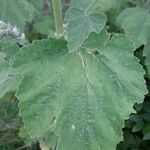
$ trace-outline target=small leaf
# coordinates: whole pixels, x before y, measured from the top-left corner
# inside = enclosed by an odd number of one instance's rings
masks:
[[[20,49],[17,43],[18,43],[18,40],[9,35],[0,35],[0,52],[4,52],[8,61],[11,62],[13,59],[14,54],[16,54],[19,50]]]
[[[90,7],[91,10],[99,9],[104,12],[105,12],[111,9],[119,9],[120,5],[122,1],[123,0],[116,0],[118,1],[114,0],[85,0],[87,1],[79,0],[72,0],[71,3],[70,7],[71,5],[71,7],[75,6],[79,8],[83,8],[83,9],[87,7],[87,6]]]
[[[13,60],[14,56],[20,49],[18,45],[19,41],[22,41],[18,38],[13,36],[6,32],[8,28],[7,27],[2,30],[3,32],[0,31],[0,99],[4,98],[5,97],[6,99],[9,98],[14,95],[16,90],[22,79],[22,76],[12,69],[11,68],[11,64]]]
[[[149,12],[141,8],[135,7],[137,8],[128,8],[123,11],[118,18],[118,22],[124,30],[126,34],[135,44],[135,48],[136,48],[143,44],[146,45],[148,41],[148,38],[150,34],[150,16]]]
[[[22,76],[15,71],[11,69],[10,70],[10,65],[8,61],[6,59],[6,55],[2,52],[0,52],[0,100],[5,97],[8,98],[13,94],[11,93],[15,93],[16,90],[22,79]]]
[[[146,122],[150,122],[150,113],[143,113],[142,116],[143,120],[148,121]]]
[[[55,26],[54,19],[52,11],[51,0],[26,0],[37,9],[38,13],[38,15],[36,15],[33,19],[33,25],[36,30],[36,32],[41,33],[45,35],[49,35],[52,29],[52,31],[55,31]]]
[[[150,102],[148,101],[146,102],[144,102],[143,105],[143,110],[148,113],[150,113]]]
[[[147,68],[148,74],[149,79],[150,77],[150,33],[149,36],[148,41],[144,48],[143,52],[143,56],[147,57],[146,58],[145,60],[145,64]]]
[[[143,139],[146,140],[150,140],[150,122],[148,125],[147,123],[143,129],[143,133],[144,135]]]
[[[92,11],[90,9],[91,2],[89,1],[83,1],[76,3],[73,0],[72,3],[70,5],[70,9],[66,12],[66,16],[65,19],[68,23],[67,29],[68,43],[68,47],[70,52],[74,52],[75,51],[80,47],[81,47],[84,42],[92,32],[99,33],[102,31],[106,23],[107,18],[106,17],[103,13]]]
[[[49,15],[46,19],[46,17],[38,20],[39,21],[34,24],[34,28],[39,32],[37,33],[41,33],[45,35],[49,35],[51,30],[53,29],[54,32],[54,23],[52,19],[51,19]]]
[[[144,126],[144,122],[142,121],[138,121],[140,122],[135,122],[137,123],[133,126],[132,131],[135,132],[142,130],[143,126]]]
[[[24,27],[26,22],[27,21],[31,22],[34,16],[37,12],[37,11],[34,7],[34,6],[30,4],[25,0],[0,0],[0,19],[6,22],[18,27],[20,30],[24,31]]]

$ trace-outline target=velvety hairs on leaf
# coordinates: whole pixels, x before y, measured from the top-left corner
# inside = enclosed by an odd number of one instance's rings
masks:
[[[137,59],[133,56],[133,50],[132,43],[125,37],[121,35],[116,35],[103,46],[99,50],[99,54],[96,55],[88,53],[88,49],[81,48],[80,51],[69,54],[66,46],[66,42],[62,40],[48,40],[36,41],[32,44],[22,49],[21,52],[16,55],[13,67],[20,71],[24,70],[24,78],[19,88],[17,95],[18,99],[20,99],[20,114],[26,127],[28,132],[32,138],[41,138],[45,132],[52,128],[58,136],[58,138],[62,137],[59,142],[58,149],[63,150],[77,148],[82,150],[86,149],[90,150],[95,149],[115,149],[116,145],[119,141],[121,137],[121,130],[124,121],[133,110],[132,106],[136,102],[142,102],[144,94],[147,92],[144,82],[143,76],[144,72],[139,64]],[[108,145],[107,141],[111,141]],[[68,141],[68,136],[70,140]]]
[[[149,150],[149,139],[150,135],[149,116],[150,107],[149,102],[149,92],[148,94],[150,75],[149,59],[150,53],[150,21],[149,0],[116,0],[52,0],[0,0],[0,32],[0,105],[4,102],[18,99],[19,103],[16,108],[19,112],[16,116],[20,116],[21,129],[19,135],[26,144],[21,147],[14,147],[10,150],[23,149],[28,149],[30,144],[36,142],[40,145],[34,149],[49,150],[115,150],[117,145],[117,150],[131,150],[129,149]],[[0,150],[2,141],[3,137],[0,137]],[[8,147],[3,146],[3,150]],[[19,130],[20,126],[18,126],[17,131]],[[118,144],[122,139],[122,143]],[[2,121],[0,118],[0,125]]]

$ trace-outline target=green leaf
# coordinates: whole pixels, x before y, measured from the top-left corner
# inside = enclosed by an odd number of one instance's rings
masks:
[[[37,33],[41,33],[45,35],[49,35],[53,28],[53,32],[54,30],[54,21],[52,17],[48,16],[45,17],[41,17],[41,19],[37,19],[39,20],[34,24],[35,29],[39,32]]]
[[[104,0],[85,0],[87,1],[79,0],[72,0],[71,3],[71,5],[69,6],[73,7],[75,6],[82,9],[87,9],[85,8],[90,7],[91,10],[99,9],[104,12],[108,11],[110,9],[117,9],[119,8],[122,1],[123,0],[116,0],[118,1],[114,0],[106,0],[108,1]]]
[[[55,150],[58,142],[58,138],[55,134],[54,132],[50,131],[48,131],[43,137],[43,138],[39,140],[40,142],[40,147],[44,149],[44,150]],[[44,148],[45,146],[45,149]]]
[[[150,106],[150,102],[148,101],[143,103],[143,108],[145,112],[150,113],[150,108],[149,110]]]
[[[126,34],[135,44],[135,46],[136,48],[143,44],[145,44],[146,45],[148,41],[148,37],[150,34],[150,16],[149,12],[141,8],[135,7],[137,8],[128,8],[123,11],[118,18],[118,22],[124,30]]]
[[[137,132],[141,130],[142,130],[143,126],[144,126],[144,122],[142,121],[138,121],[140,122],[135,122],[137,123],[133,126],[132,131],[133,132]]]
[[[143,76],[144,72],[138,61],[133,54],[133,48],[131,42],[125,37],[120,35],[116,35],[109,41],[105,45],[100,48],[98,53],[90,53],[83,49],[73,53],[69,53],[67,47],[67,43],[62,40],[49,39],[49,40],[36,41],[21,50],[21,52],[16,55],[13,67],[24,72],[24,78],[18,90],[17,96],[20,101],[19,106],[20,110],[20,114],[23,119],[25,127],[32,138],[40,138],[44,136],[47,131],[51,130],[55,132],[59,139],[57,145],[57,150],[86,150],[115,150],[116,145],[122,136],[122,129],[124,121],[133,110],[133,104],[136,102],[142,102],[144,97],[147,92]]]
[[[32,141],[32,140],[29,135],[26,129],[23,128],[25,127],[21,126],[19,132],[19,137],[26,143],[31,143]]]
[[[35,0],[37,1],[33,0],[26,0],[27,2],[31,4],[37,9],[40,14],[40,15],[45,13],[49,13],[50,12],[52,8],[51,4],[51,0]]]
[[[143,56],[145,56],[146,57],[145,62],[146,67],[147,66],[148,77],[150,78],[150,33],[149,35],[149,39],[147,43],[147,45],[145,45],[143,52]]]
[[[147,123],[144,128],[143,131],[144,136],[143,139],[146,140],[150,140],[150,123]]]
[[[0,52],[0,100],[5,97],[8,98],[15,92],[22,79],[22,76],[15,71],[14,72],[11,68],[10,70],[10,65],[8,61],[6,59],[6,55],[2,52]]]
[[[31,4],[37,9],[38,13],[38,15],[37,15],[33,18],[34,22],[34,28],[38,31],[36,32],[41,33],[45,35],[49,35],[52,29],[53,31],[55,30],[54,19],[52,11],[51,0],[26,0]]]
[[[30,4],[25,0],[0,0],[0,19],[15,26],[16,26],[23,31],[24,29],[24,28],[26,21],[32,21],[32,20],[34,16],[37,12],[37,11],[34,7],[34,6]]]
[[[85,40],[82,46],[82,48],[86,48],[87,50],[92,51],[94,52],[98,50],[103,46],[104,46],[107,41],[109,40],[110,36],[109,32],[108,34],[106,29],[104,29],[101,33],[97,34],[95,33],[91,33],[89,37]]]
[[[10,67],[11,64],[13,60],[14,56],[20,49],[18,45],[18,43],[21,43],[21,40],[24,40],[22,39],[20,39],[11,35],[8,35],[11,33],[7,33],[7,30],[11,30],[11,26],[9,29],[5,23],[2,24],[5,24],[5,28],[1,28],[0,26],[0,99],[4,98],[6,99],[12,97],[10,96],[14,96],[16,90],[22,79],[21,75],[20,75]]]
[[[35,0],[37,1],[33,0],[26,0],[26,1],[34,6],[38,11],[38,12],[42,12],[42,10],[44,2],[43,0]],[[50,0],[48,0],[48,1],[49,1]]]
[[[14,60],[13,59],[14,54],[18,52],[20,48],[19,47],[17,43],[17,39],[14,38],[10,36],[5,36],[7,35],[3,36],[0,36],[0,52],[4,52],[6,54],[6,58],[10,61]]]
[[[92,32],[99,33],[102,31],[106,23],[107,18],[106,17],[103,13],[97,12],[90,9],[90,5],[92,4],[92,1],[88,0],[89,1],[72,1],[71,5],[70,3],[70,8],[66,13],[65,20],[66,20],[68,24],[67,28],[68,44],[69,51],[72,52],[76,51],[79,47],[81,47],[84,42]]]

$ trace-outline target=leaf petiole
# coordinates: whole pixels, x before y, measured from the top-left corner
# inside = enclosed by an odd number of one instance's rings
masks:
[[[53,10],[55,22],[55,25],[56,33],[61,34],[63,33],[63,24],[62,11],[62,7],[61,0],[52,0]]]

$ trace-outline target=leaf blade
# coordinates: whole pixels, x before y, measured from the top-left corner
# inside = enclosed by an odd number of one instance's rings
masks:
[[[22,50],[16,57],[13,67],[19,70],[24,70],[25,77],[20,87],[17,95],[20,100],[20,115],[22,116],[25,127],[32,138],[41,138],[45,133],[51,129],[55,132],[59,139],[58,150],[83,149],[94,150],[92,149],[107,150],[115,149],[116,144],[119,142],[122,134],[121,130],[124,121],[133,110],[133,104],[136,102],[142,102],[144,95],[147,91],[144,82],[143,76],[144,72],[137,59],[133,55],[133,47],[131,42],[125,37],[120,35],[121,36],[115,36],[100,49],[98,54],[89,54],[86,50],[82,49],[78,52],[72,53],[68,53],[66,42],[59,40],[48,40],[36,41],[32,44]]]
[[[6,22],[18,27],[20,30],[24,31],[24,27],[26,22],[27,21],[31,22],[34,16],[37,12],[37,10],[25,0],[0,0],[0,19]],[[9,12],[8,10],[9,8]]]
[[[106,17],[104,14],[99,12],[88,10],[88,8],[92,2],[90,1],[83,2],[77,3],[72,4],[73,2],[69,5],[71,5],[69,10],[66,12],[65,19],[66,20],[68,24],[67,29],[68,43],[68,47],[71,53],[72,52],[76,51],[79,47],[81,47],[84,42],[92,32],[100,33],[103,29],[106,23],[107,18]],[[79,7],[78,5],[81,3],[81,4]]]

